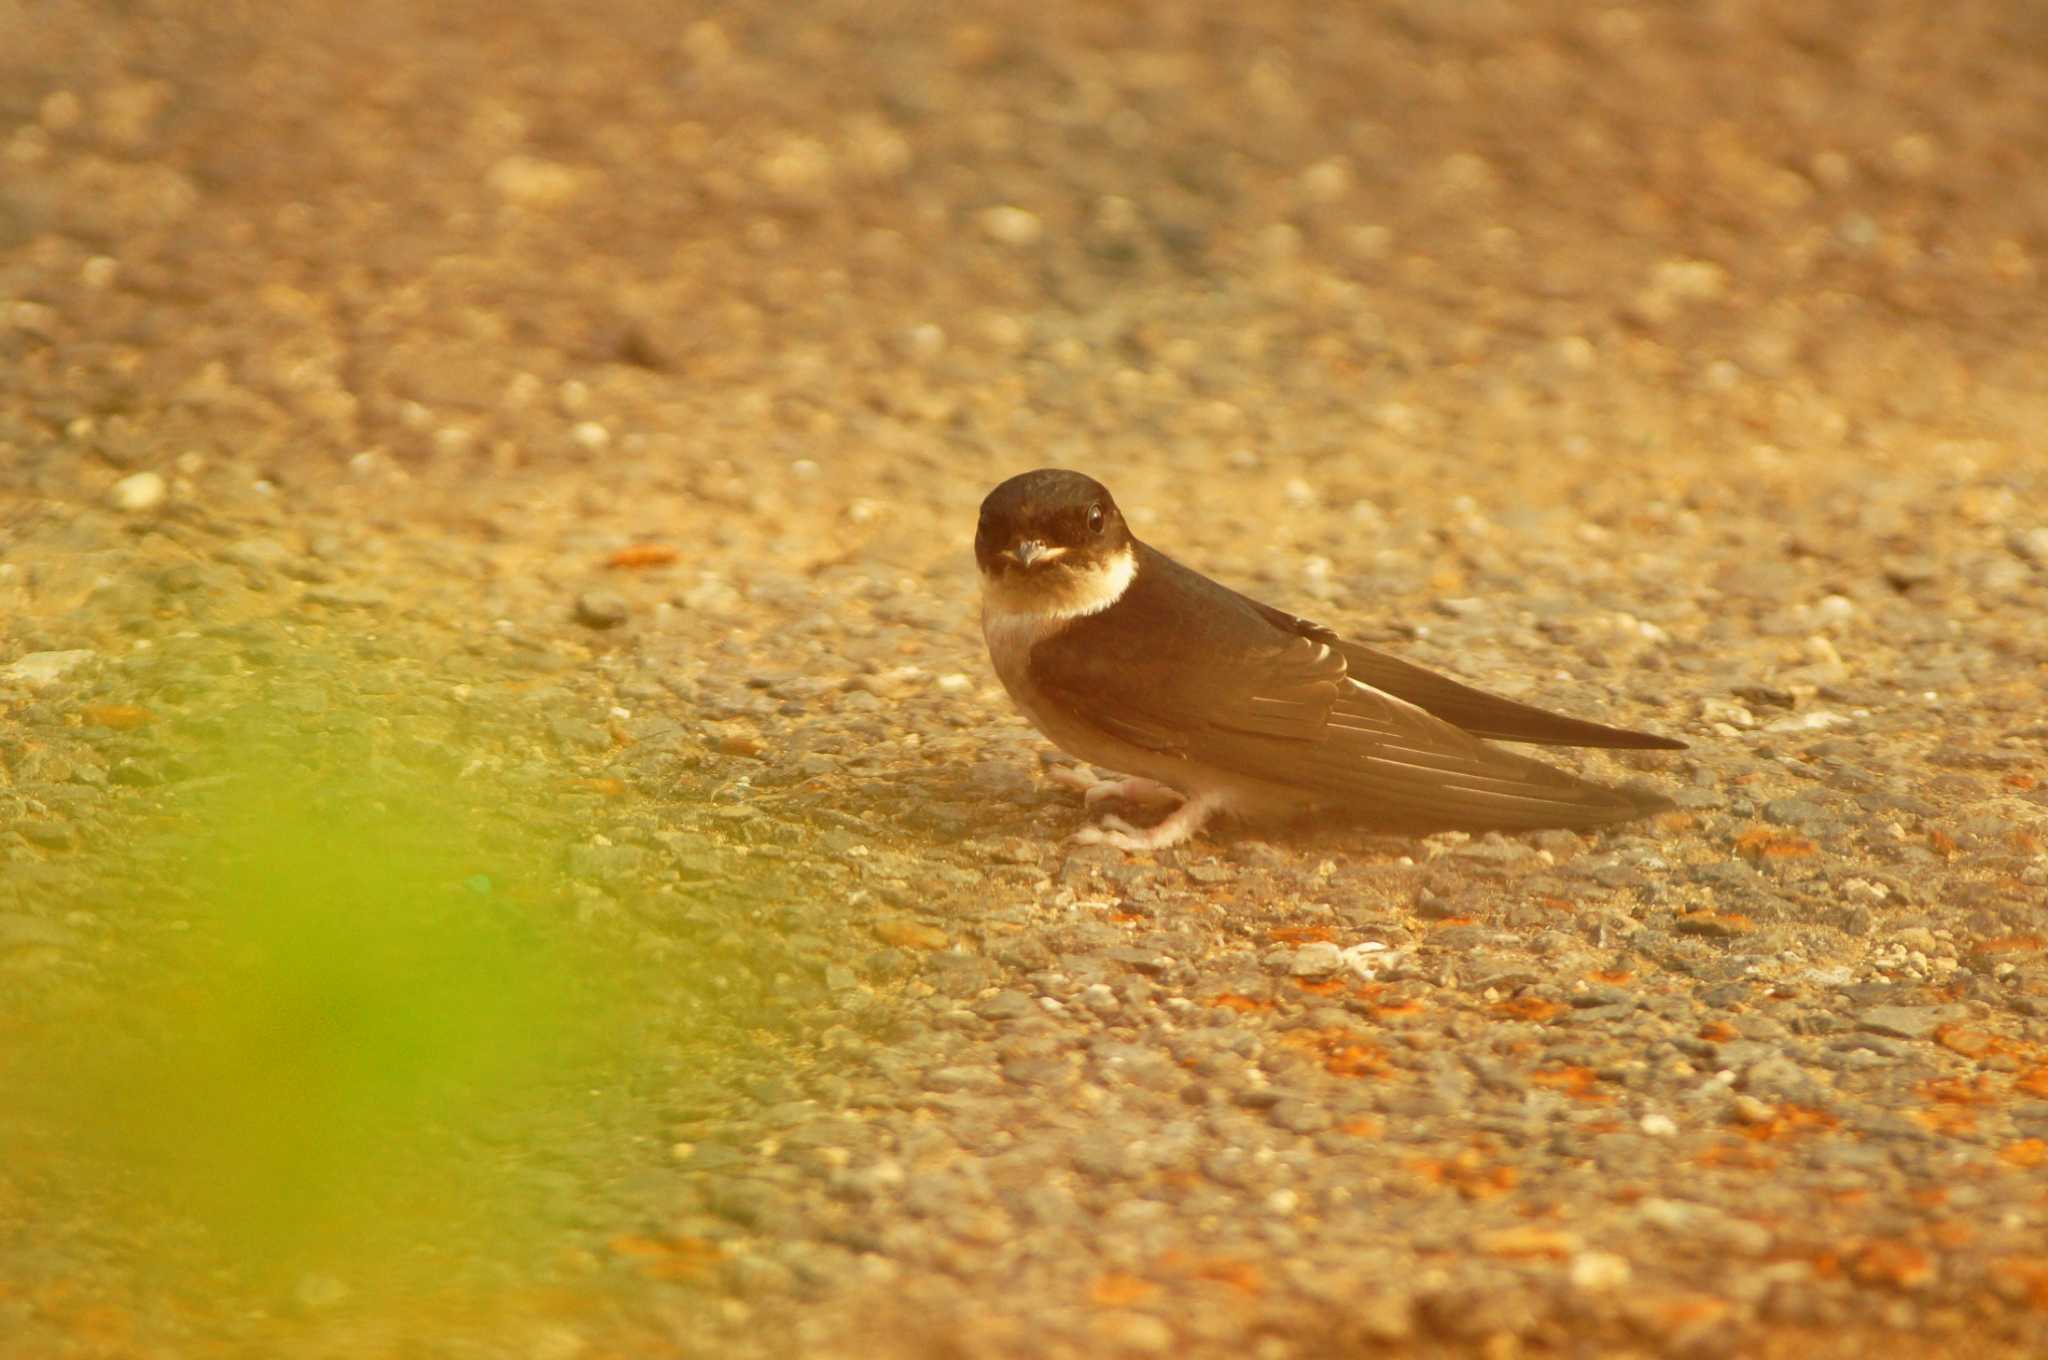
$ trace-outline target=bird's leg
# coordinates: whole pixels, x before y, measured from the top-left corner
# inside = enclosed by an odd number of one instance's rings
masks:
[[[1196,834],[1213,814],[1221,809],[1224,800],[1220,794],[1206,793],[1186,798],[1180,807],[1155,826],[1141,831],[1116,818],[1105,818],[1101,824],[1085,827],[1072,838],[1078,843],[1110,845],[1126,851],[1154,851],[1180,844]]]
[[[1185,795],[1167,785],[1145,778],[1133,776],[1120,779],[1106,779],[1098,781],[1084,793],[1084,805],[1090,807],[1109,799],[1117,799],[1145,806],[1177,805],[1185,801]]]
[[[1107,799],[1119,799],[1143,805],[1160,805],[1182,802],[1185,796],[1176,790],[1155,781],[1138,777],[1102,778],[1089,768],[1059,765],[1048,767],[1047,776],[1055,782],[1080,791],[1084,797],[1084,804],[1090,808]]]

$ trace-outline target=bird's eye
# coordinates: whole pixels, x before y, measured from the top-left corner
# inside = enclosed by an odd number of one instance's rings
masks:
[[[1099,534],[1103,531],[1105,523],[1105,514],[1104,507],[1098,503],[1091,506],[1088,513],[1088,527],[1091,533]]]

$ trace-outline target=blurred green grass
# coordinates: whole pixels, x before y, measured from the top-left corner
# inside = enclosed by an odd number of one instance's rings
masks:
[[[158,1272],[221,1272],[267,1291],[311,1271],[333,1272],[357,1287],[432,1258],[512,1260],[558,1236],[562,1174],[533,1172],[614,1156],[647,1116],[626,1106],[685,1067],[711,1069],[746,1017],[727,1014],[704,966],[665,950],[654,960],[578,918],[560,860],[575,814],[537,805],[540,793],[472,777],[459,788],[276,721],[236,721],[227,730],[264,732],[263,742],[204,764],[147,832],[99,858],[101,915],[119,931],[124,955],[64,1004],[13,1013],[15,1052],[0,1064],[0,1153],[120,1241],[186,1245],[157,1254]],[[672,1114],[690,1093],[671,1090],[661,1108]]]
[[[599,1030],[564,1018],[589,990],[576,984],[579,961],[520,934],[502,895],[475,890],[496,878],[470,858],[471,830],[423,790],[382,787],[279,789],[277,779],[245,771],[211,805],[186,862],[199,911],[178,967],[156,988],[133,999],[146,1028],[78,1073],[87,1140],[132,1168],[165,1203],[196,1214],[231,1251],[248,1256],[360,1254],[400,1219],[455,1222],[471,1215],[450,1196],[490,1197],[485,1178],[468,1174],[450,1134],[480,1125],[560,1071],[604,1058]]]

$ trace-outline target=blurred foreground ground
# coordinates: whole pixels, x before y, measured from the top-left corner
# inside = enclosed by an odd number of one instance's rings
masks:
[[[0,1087],[0,1349],[17,1356],[1258,1355],[2038,1355],[2048,1346],[2048,304],[2048,9],[2016,4],[775,5],[0,4]],[[1150,541],[1264,597],[1510,694],[1691,740],[1690,752],[1582,764],[1669,788],[1681,810],[1608,835],[1401,839],[1336,828],[1223,833],[1151,860],[1066,846],[1080,818],[989,676],[973,620],[972,510],[1002,475],[1052,462],[1101,476]]]

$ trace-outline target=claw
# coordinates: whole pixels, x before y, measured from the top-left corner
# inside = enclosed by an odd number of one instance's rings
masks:
[[[1187,840],[1199,831],[1211,815],[1220,809],[1222,800],[1214,795],[1205,794],[1186,799],[1179,808],[1158,824],[1148,829],[1140,829],[1114,816],[1105,817],[1097,824],[1082,828],[1073,838],[1078,844],[1110,845],[1128,852],[1147,852],[1172,847]]]
[[[1185,795],[1166,785],[1142,777],[1108,778],[1100,777],[1091,768],[1060,765],[1047,769],[1047,777],[1054,782],[1083,793],[1085,807],[1092,808],[1101,802],[1113,799],[1144,805],[1175,804],[1184,801]]]
[[[1109,845],[1128,852],[1144,851],[1152,848],[1142,834],[1128,834],[1120,830],[1108,829],[1098,825],[1090,825],[1076,832],[1072,839],[1075,843],[1083,845]]]

